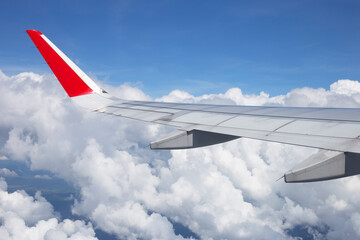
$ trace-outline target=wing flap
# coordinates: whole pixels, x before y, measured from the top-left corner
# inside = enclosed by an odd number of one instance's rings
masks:
[[[294,121],[293,119],[285,118],[276,118],[264,117],[244,116],[237,116],[233,118],[218,124],[218,126],[233,128],[237,128],[241,127],[241,128],[257,130],[270,131],[274,131],[285,125],[290,123],[290,122]]]
[[[345,138],[355,138],[359,137],[360,133],[360,124],[356,123],[346,122],[333,121],[305,120],[296,120],[278,129],[277,132],[287,133],[294,134],[300,134],[321,136],[325,136],[330,137],[335,136]]]
[[[199,111],[195,111],[177,117],[172,119],[172,121],[186,123],[198,124],[211,125],[217,125],[236,116],[237,115],[231,114],[215,114],[208,112]]]

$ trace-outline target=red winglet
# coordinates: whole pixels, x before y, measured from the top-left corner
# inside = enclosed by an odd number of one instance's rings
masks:
[[[49,44],[45,40],[42,36],[43,34],[36,30],[26,30],[31,39],[34,43],[49,66],[69,96],[72,97],[93,93],[93,91],[81,78]]]

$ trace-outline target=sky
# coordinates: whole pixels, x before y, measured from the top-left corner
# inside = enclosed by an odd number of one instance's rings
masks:
[[[360,235],[360,176],[315,183],[288,184],[276,180],[295,165],[318,151],[315,149],[244,139],[192,150],[167,151],[151,151],[148,144],[174,130],[168,127],[88,112],[72,104],[25,32],[26,29],[36,29],[42,32],[98,83],[116,96],[141,100],[173,101],[191,103],[222,103],[238,105],[259,105],[337,107],[360,107],[359,49],[358,45],[359,5],[356,1],[198,1],[108,1],[104,3],[87,1],[39,2],[18,1],[14,3],[2,1],[0,5],[0,24],[2,31],[0,44],[0,239],[153,239],[357,239]]]
[[[307,86],[316,88],[324,87],[341,78],[352,79],[359,79],[360,29],[360,3],[356,1],[303,1],[112,1],[30,1],[1,1],[0,6],[0,25],[3,32],[0,42],[2,47],[0,62],[3,71],[9,75],[31,70],[40,73],[49,73],[49,69],[35,50],[24,29],[36,29],[42,32],[57,45],[86,72],[108,84],[116,86],[126,82],[139,87],[152,97],[159,97],[176,88],[182,89],[196,95],[223,92],[232,87],[238,87],[249,93],[256,94],[263,91],[272,95],[283,94],[294,88]]]

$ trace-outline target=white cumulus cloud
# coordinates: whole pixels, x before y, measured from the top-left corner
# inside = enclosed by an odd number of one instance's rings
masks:
[[[34,178],[43,179],[48,180],[52,179],[50,176],[45,174],[46,175],[35,175]]]
[[[134,239],[180,239],[184,237],[174,228],[173,222],[182,224],[202,239],[256,239],[260,238],[275,239],[290,238],[289,232],[299,226],[318,238],[334,239],[354,238],[358,236],[360,210],[360,180],[357,176],[344,179],[308,184],[286,184],[275,179],[317,150],[313,149],[245,139],[241,139],[214,146],[190,150],[168,151],[150,151],[147,144],[170,130],[166,127],[88,112],[73,105],[53,76],[24,73],[10,77],[0,72],[0,115],[0,128],[7,141],[0,147],[0,154],[14,160],[28,162],[31,168],[51,171],[54,176],[62,178],[71,183],[80,191],[72,208],[73,214],[88,217],[94,226],[121,238]],[[339,80],[326,89],[301,88],[292,90],[288,94],[271,97],[265,93],[249,95],[236,88],[229,89],[226,93],[195,96],[178,89],[156,100],[196,103],[238,104],[261,105],[294,106],[360,107],[360,83],[350,80]],[[30,226],[26,219],[29,213],[18,211],[16,205],[11,211],[26,223],[14,232],[36,226],[55,226],[51,232],[47,231],[47,238],[55,238],[53,234],[71,236],[80,232],[93,238],[91,223],[58,221],[51,209],[40,211],[47,208],[46,201],[40,196],[36,199],[28,200],[30,206],[39,202],[39,217],[32,220]],[[120,97],[147,100],[152,99],[137,88],[126,85],[110,88],[111,92]]]
[[[0,176],[5,177],[14,177],[19,175],[15,172],[6,168],[2,168],[1,170],[0,168]]]
[[[86,223],[83,221],[78,220],[74,221],[67,219],[59,222],[57,214],[54,211],[52,205],[43,198],[39,192],[33,197],[30,196],[23,191],[18,191],[11,193],[7,192],[6,183],[3,179],[0,179],[0,184],[1,188],[0,193],[0,239],[8,240],[35,239],[33,240],[54,239],[80,239],[93,240],[97,239],[91,223]]]

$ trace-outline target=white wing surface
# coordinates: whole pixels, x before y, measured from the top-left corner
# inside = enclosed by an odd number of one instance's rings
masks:
[[[360,110],[347,108],[305,108],[283,107],[215,105],[136,101],[128,101],[113,97],[99,87],[47,38],[41,32],[34,30],[27,30],[29,35],[65,90],[74,102],[83,107],[97,112],[150,122],[173,126],[178,129],[169,135],[150,144],[152,149],[182,149],[206,146],[231,140],[242,137],[323,149],[323,151],[309,158],[284,175],[287,182],[319,181],[353,175],[360,173]]]

